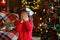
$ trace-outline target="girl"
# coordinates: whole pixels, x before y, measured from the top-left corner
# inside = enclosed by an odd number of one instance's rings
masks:
[[[33,11],[32,10],[28,8],[25,8],[20,10],[21,16],[20,14],[21,18],[20,16],[20,21],[16,27],[16,29],[19,33],[19,40],[32,40],[32,36],[33,24],[32,19],[33,21],[32,14],[33,16]]]

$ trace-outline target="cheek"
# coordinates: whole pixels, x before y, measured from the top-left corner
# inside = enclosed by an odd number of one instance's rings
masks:
[[[28,16],[28,14],[24,14],[27,16]]]

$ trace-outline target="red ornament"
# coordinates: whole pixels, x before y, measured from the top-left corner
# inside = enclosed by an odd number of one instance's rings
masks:
[[[53,1],[56,2],[56,0]]]
[[[6,6],[6,0],[0,0],[0,6]]]
[[[57,15],[55,12],[53,15],[53,16],[56,20]]]
[[[53,17],[51,17],[51,21],[54,21],[56,19]]]

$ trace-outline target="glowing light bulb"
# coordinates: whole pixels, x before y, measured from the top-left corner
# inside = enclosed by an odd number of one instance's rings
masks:
[[[39,19],[42,20],[42,18]]]
[[[36,15],[36,12],[35,13]]]
[[[43,9],[43,12],[45,12],[45,9]]]
[[[57,35],[60,36],[60,34]]]
[[[40,29],[41,31],[43,30],[41,29]]]
[[[4,0],[2,0],[1,4],[2,3],[6,3],[6,1]]]
[[[49,17],[49,23],[51,19]]]
[[[54,9],[53,5],[51,8]]]
[[[48,32],[48,30],[45,31]]]
[[[43,24],[38,25],[41,27],[42,25]]]

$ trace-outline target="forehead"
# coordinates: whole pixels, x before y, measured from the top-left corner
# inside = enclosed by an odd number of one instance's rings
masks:
[[[28,12],[23,11],[20,13],[28,14]]]

